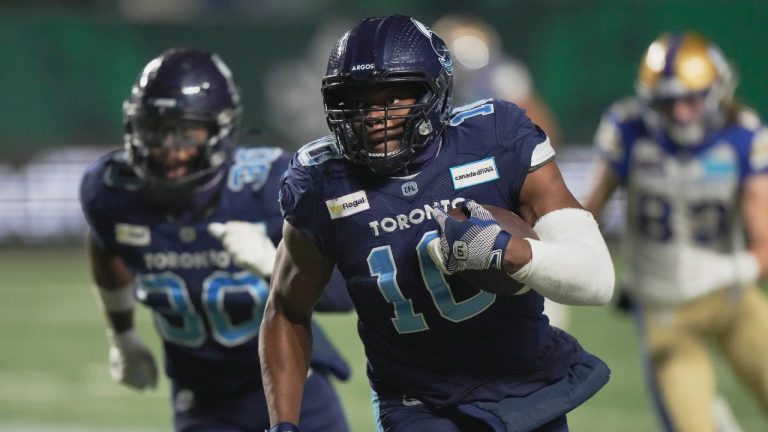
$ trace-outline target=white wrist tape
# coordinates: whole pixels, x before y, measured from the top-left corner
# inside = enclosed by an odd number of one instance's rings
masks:
[[[133,310],[135,304],[134,289],[134,284],[132,283],[117,289],[108,289],[98,286],[94,290],[96,293],[104,310],[108,312],[125,312]]]
[[[532,260],[510,276],[553,301],[564,304],[579,305],[603,305],[609,302],[613,293],[615,281],[614,267],[606,244],[592,215],[587,210],[570,208],[553,211],[540,218],[533,227],[540,240],[525,238],[531,244]]]

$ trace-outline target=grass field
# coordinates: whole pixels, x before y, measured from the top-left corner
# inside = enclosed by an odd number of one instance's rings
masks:
[[[83,254],[78,247],[0,248],[0,289],[3,297],[0,306],[0,432],[96,431],[143,432],[171,430],[168,382],[162,379],[159,390],[141,394],[111,383],[106,368],[106,346],[103,319],[91,292]],[[601,392],[568,417],[572,431],[609,432],[641,432],[658,430],[650,408],[640,368],[632,323],[609,308],[572,308],[572,331],[585,347],[605,360],[612,369],[611,381]],[[353,431],[373,431],[368,387],[365,379],[363,351],[358,340],[353,315],[333,315],[320,318],[329,334],[353,366],[353,380],[338,385]],[[768,430],[768,424],[758,409],[720,364],[722,388],[746,432]],[[159,343],[146,310],[141,309],[138,318],[140,332],[159,354]]]

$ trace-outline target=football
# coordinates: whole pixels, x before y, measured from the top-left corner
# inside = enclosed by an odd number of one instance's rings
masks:
[[[457,272],[456,276],[461,278],[477,289],[504,295],[517,295],[529,291],[524,285],[507,275],[504,271],[493,269],[486,270],[468,270]],[[483,204],[482,207],[488,210],[503,230],[507,232],[514,238],[524,237],[538,239],[538,237],[531,227],[525,221],[512,211],[496,206]],[[467,219],[468,215],[462,206],[449,210],[448,215],[459,220]]]

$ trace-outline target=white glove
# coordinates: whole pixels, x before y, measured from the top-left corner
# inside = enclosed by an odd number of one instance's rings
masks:
[[[721,253],[697,247],[689,246],[683,248],[680,254],[680,265],[679,269],[681,282],[680,287],[685,300],[693,299],[723,288],[728,288],[740,291],[745,287],[757,281],[759,276],[760,270],[759,264],[753,254],[747,251],[742,251],[731,253]]]
[[[265,224],[240,221],[230,221],[225,223],[214,222],[208,225],[208,232],[214,237],[220,240],[225,248],[231,255],[235,265],[242,267],[262,277],[270,277],[276,255],[276,248],[267,234]]]
[[[109,370],[111,378],[116,382],[140,390],[150,388],[154,389],[157,385],[157,370],[154,358],[150,350],[139,338],[134,329],[115,334],[110,328],[107,333],[110,344],[109,355]]]

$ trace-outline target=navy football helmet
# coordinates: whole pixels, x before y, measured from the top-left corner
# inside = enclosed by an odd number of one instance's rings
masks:
[[[445,42],[424,24],[408,16],[394,15],[381,18],[366,18],[340,37],[330,55],[326,75],[322,81],[322,92],[327,122],[336,139],[340,152],[351,162],[364,165],[378,174],[391,174],[402,169],[414,160],[419,151],[440,135],[449,118],[452,108],[453,63]],[[351,101],[357,92],[379,87],[400,85],[409,88],[417,102],[397,108],[409,108],[408,114],[395,116],[391,113],[392,107],[371,107],[357,106]],[[375,153],[366,142],[365,122],[393,120],[405,120],[399,148]]]
[[[166,205],[183,204],[196,192],[209,188],[219,180],[233,148],[242,110],[239,91],[226,64],[215,54],[187,48],[173,48],[164,52],[146,65],[133,85],[130,98],[123,103],[125,134],[124,139],[128,163],[143,182],[144,189],[153,202]],[[195,147],[199,150],[191,168],[179,176],[171,178],[162,174],[161,162],[152,157],[153,150],[166,148],[170,146],[176,148]],[[207,131],[196,138],[189,131]]]

